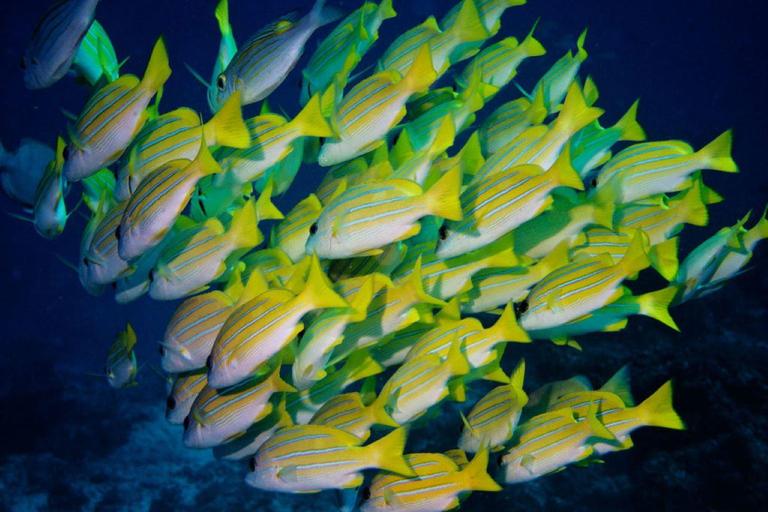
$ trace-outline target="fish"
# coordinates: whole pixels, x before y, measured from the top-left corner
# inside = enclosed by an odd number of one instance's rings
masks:
[[[496,387],[477,402],[464,420],[464,425],[458,443],[459,448],[468,453],[478,453],[484,449],[497,450],[512,438],[523,409],[528,401],[528,397],[523,388],[523,384],[525,372],[525,361],[521,360],[513,372],[508,384]]]
[[[91,241],[81,259],[89,282],[98,285],[108,285],[131,272],[131,265],[118,255],[118,240],[116,233],[127,206],[127,202],[115,204],[107,213],[98,213],[95,217],[96,221]]]
[[[331,118],[331,125],[336,133],[332,139],[325,140],[318,156],[318,162],[321,166],[326,167],[346,161],[374,150],[385,142],[385,135],[405,117],[405,104],[413,95],[427,90],[437,79],[438,75],[433,66],[431,53],[428,44],[422,44],[407,74],[403,75],[394,70],[382,71],[360,82],[344,96],[333,111]]]
[[[570,165],[566,152],[560,161],[545,171],[537,165],[527,164],[513,167],[505,171],[490,175],[463,190],[459,200],[462,207],[462,219],[457,221],[447,221],[440,227],[435,256],[444,259],[458,256],[487,246],[547,209],[552,203],[551,191],[562,186],[579,190],[584,189],[581,180]]]
[[[242,460],[252,457],[265,442],[281,429],[293,426],[294,422],[286,409],[286,395],[283,393],[271,413],[267,417],[252,425],[244,432],[228,439],[226,443],[212,447],[214,458],[226,460]]]
[[[482,149],[482,155],[488,157],[498,152],[512,141],[534,126],[539,126],[547,116],[547,111],[544,105],[543,93],[539,93],[532,101],[524,97],[503,104],[490,114],[483,122],[479,132],[480,141]]]
[[[88,251],[95,235],[96,229],[101,220],[101,216],[105,213],[100,210],[95,210],[89,219],[84,229],[80,242],[77,269],[78,279],[85,290],[92,296],[100,296],[104,291],[104,286],[96,284],[90,280],[88,273],[88,268],[89,262],[87,256]]]
[[[220,0],[215,10],[215,15],[221,36],[217,58],[214,67],[211,80],[208,85],[207,96],[209,108],[212,113],[216,113],[218,102],[217,96],[219,91],[217,82],[219,75],[224,71],[237,53],[237,46],[230,23],[229,9],[228,0]]]
[[[67,74],[75,58],[78,48],[94,19],[99,0],[57,0],[43,15],[32,33],[29,45],[21,58],[21,68],[24,72],[24,79],[27,89],[34,90],[47,88],[53,85]]]
[[[332,7],[325,7],[325,0],[317,0],[309,14],[299,20],[295,14],[286,16],[264,27],[239,48],[231,61],[217,78],[216,108],[223,105],[230,96],[238,90],[242,91],[242,105],[248,105],[262,100],[280,86],[302,55],[307,41],[317,29],[341,18],[342,12]]]
[[[219,333],[213,347],[208,363],[209,374],[208,385],[216,389],[236,384],[260,369],[271,358],[280,352],[294,338],[303,330],[302,317],[310,311],[328,308],[345,308],[349,305],[332,289],[315,255],[311,262],[311,268],[306,282],[298,295],[287,289],[272,289],[243,304],[232,312]]]
[[[566,243],[561,243],[549,254],[531,266],[524,266],[509,268],[486,269],[479,272],[472,277],[472,288],[460,296],[462,313],[468,314],[472,313],[489,312],[510,302],[518,303],[525,299],[530,289],[550,273],[568,264],[570,260]]]
[[[569,90],[572,86],[581,66],[588,56],[588,54],[584,47],[587,33],[586,28],[580,35],[577,41],[577,51],[575,55],[570,50],[560,59],[545,73],[534,87],[530,97],[535,97],[540,91],[543,95],[543,106],[551,113],[557,110]]]
[[[551,406],[567,395],[587,391],[592,391],[593,387],[589,380],[582,375],[578,375],[569,379],[550,382],[540,387],[528,395],[528,402],[524,408],[521,421],[525,421],[548,411]]]
[[[650,266],[651,261],[646,252],[643,232],[638,230],[633,238],[629,249],[623,259],[615,264],[607,254],[571,263],[554,271],[533,287],[525,300],[519,304],[520,326],[527,331],[559,326],[582,317],[621,298],[625,293],[621,283],[628,277]]]
[[[56,158],[50,163],[38,184],[33,211],[33,224],[38,234],[47,239],[51,240],[60,236],[65,228],[68,217],[64,197],[67,190],[67,185],[62,175],[63,159],[62,155],[65,145],[64,140],[59,136],[57,144]]]
[[[251,462],[251,470],[246,479],[247,484],[259,489],[283,492],[318,492],[322,490],[354,488],[362,484],[364,469],[382,469],[405,476],[416,476],[402,455],[407,436],[407,430],[401,427],[375,442],[364,446],[359,438],[340,429],[317,425],[299,425],[282,429],[261,446]]]
[[[135,379],[138,369],[134,348],[137,340],[136,335],[130,323],[127,323],[125,331],[119,332],[109,350],[105,367],[105,371],[108,384],[114,389],[120,389],[136,385]]]
[[[56,158],[56,151],[43,143],[32,139],[22,139],[18,149],[14,152],[9,152],[0,143],[0,188],[5,195],[15,202],[26,208],[32,209],[35,202],[37,187],[45,172],[49,163]]]
[[[273,230],[269,246],[280,249],[295,263],[302,259],[306,254],[305,250],[306,242],[310,235],[310,226],[316,222],[323,208],[322,204],[314,193],[298,203]]]
[[[418,184],[408,180],[397,179],[355,186],[337,196],[326,205],[316,223],[311,226],[306,248],[307,252],[316,251],[321,258],[335,259],[382,254],[383,246],[415,236],[421,228],[417,221],[428,215],[457,220],[461,218],[459,195],[461,183],[461,169],[457,168],[444,175],[425,192]]]
[[[113,283],[115,302],[121,305],[128,304],[138,299],[150,291],[152,273],[165,246],[172,237],[168,237],[159,245],[153,248],[137,259],[131,262],[131,269],[130,273],[123,274]]]
[[[110,169],[106,168],[81,181],[83,189],[82,200],[92,213],[98,211],[105,213],[111,209],[115,204],[114,191],[116,184],[116,179],[114,174]]]
[[[370,436],[370,432],[373,425],[380,425],[397,429],[399,425],[385,411],[387,396],[382,394],[373,401],[366,403],[359,392],[338,395],[327,402],[315,413],[310,421],[310,425],[322,425],[341,429],[356,436],[365,442]]]
[[[271,248],[251,252],[240,258],[240,261],[245,264],[245,269],[243,272],[243,278],[247,280],[253,272],[258,271],[270,283],[280,283],[289,275],[294,267],[293,263],[283,250],[278,248]]]
[[[115,190],[115,198],[119,201],[128,200],[145,178],[152,172],[176,160],[194,160],[198,155],[201,137],[204,137],[208,146],[224,146],[238,148],[248,148],[251,143],[249,131],[243,119],[239,103],[239,92],[227,102],[211,120],[202,125],[199,113],[187,108],[180,108],[156,118],[145,125],[127,150],[128,160],[118,171],[118,184]]]
[[[142,181],[126,203],[125,211],[116,232],[118,239],[118,252],[121,258],[127,261],[137,258],[153,247],[160,244],[167,233],[189,202],[194,188],[198,181],[206,176],[222,172],[221,168],[211,155],[203,136],[198,154],[195,160],[175,160],[152,172]]]
[[[681,141],[648,142],[633,145],[619,152],[603,166],[596,178],[594,194],[601,194],[620,204],[635,202],[659,194],[688,189],[693,183],[692,174],[700,170],[709,169],[729,173],[738,173],[738,168],[731,156],[732,132],[729,130],[695,153],[691,146]]]
[[[202,390],[206,388],[207,374],[204,370],[196,370],[194,371],[181,373],[175,376],[171,390],[166,401],[166,420],[169,424],[176,425],[182,425],[189,413],[195,400]]]
[[[82,180],[118,160],[148,119],[147,108],[151,100],[163,86],[170,76],[171,72],[164,40],[160,37],[154,47],[144,76],[140,81],[135,75],[124,75],[94,92],[70,132],[70,142],[64,153],[65,165],[63,171],[65,179],[72,182]]]
[[[440,512],[457,508],[471,491],[499,492],[501,488],[487,472],[488,460],[488,451],[481,451],[465,466],[460,466],[447,455],[427,453],[408,454],[405,459],[418,476],[409,478],[383,472],[376,475],[368,487],[363,490],[363,502],[360,508],[361,512],[389,511],[414,512],[423,512],[427,511]]]
[[[269,399],[276,393],[296,391],[295,389],[280,378],[280,365],[279,363],[265,376],[255,376],[235,385],[217,389],[210,387],[210,381],[196,398],[184,423],[183,443],[187,448],[209,448],[220,445],[245,430],[253,424],[267,417],[272,411],[273,406]]]
[[[439,130],[431,144],[426,149],[416,150],[411,143],[408,130],[404,129],[399,135],[397,143],[393,151],[401,150],[396,168],[390,175],[391,178],[411,180],[423,187],[432,171],[433,162],[448,149],[453,145],[455,138],[455,128],[453,119],[450,114],[443,117]],[[391,155],[390,159],[395,158]]]
[[[80,43],[71,66],[79,78],[92,86],[96,86],[102,78],[109,84],[118,78],[121,65],[118,61],[112,42],[102,25],[95,18],[90,27]]]
[[[378,66],[380,70],[394,70],[405,76],[411,68],[422,45],[428,45],[432,56],[433,68],[441,76],[455,60],[450,60],[457,47],[463,44],[485,41],[489,36],[488,30],[484,26],[474,0],[463,0],[454,23],[448,28],[441,30],[435,18],[431,16],[422,24],[407,31],[397,38],[388,48],[380,59]]]
[[[506,10],[511,7],[524,5],[527,0],[474,0],[484,27],[485,27],[491,37],[497,34],[500,28],[500,19]],[[451,8],[441,20],[440,25],[444,30],[448,30],[457,22],[460,11],[463,6],[462,4],[457,4]]]

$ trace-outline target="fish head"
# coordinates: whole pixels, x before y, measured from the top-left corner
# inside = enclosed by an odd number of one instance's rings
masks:
[[[454,244],[451,244],[451,240],[455,230],[448,221],[447,221],[442,224],[438,230],[438,237],[435,252],[437,258],[442,259],[460,255],[455,250]]]
[[[192,361],[189,351],[183,347],[175,346],[171,343],[162,343],[160,346],[161,366],[164,371],[170,373],[176,373],[185,372],[195,368],[195,362]]]
[[[249,471],[245,478],[245,482],[250,486],[260,489],[267,490],[277,490],[281,488],[278,475],[280,468],[274,465],[267,465],[265,459],[258,453],[249,459]]]
[[[127,357],[120,363],[107,369],[107,379],[110,386],[115,389],[125,388],[133,384],[137,369],[135,364],[131,357]]]
[[[209,92],[209,99],[210,107],[217,112],[237,90],[244,86],[243,82],[237,78],[230,69],[225,70],[216,77],[215,82],[212,86],[212,89],[215,88],[215,93]]]
[[[70,182],[79,181],[90,176],[103,167],[102,163],[99,158],[86,148],[78,148],[74,143],[70,143],[64,149],[62,155],[65,163],[62,172],[66,180]]]
[[[220,355],[214,356],[213,354],[209,356],[206,362],[206,366],[208,370],[208,385],[213,388],[216,389],[233,385],[243,380],[242,372],[238,372],[239,362],[232,354],[228,353],[221,356]]]
[[[184,427],[183,440],[183,444],[188,448],[207,448],[212,446],[207,441],[207,428],[196,419],[193,405],[193,410],[186,417],[183,422]]]
[[[359,155],[361,151],[355,151],[350,145],[339,139],[323,140],[318,155],[318,164],[323,167],[327,167],[351,160]]]

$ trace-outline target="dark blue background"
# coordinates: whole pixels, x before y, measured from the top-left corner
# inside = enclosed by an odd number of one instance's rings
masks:
[[[763,503],[766,465],[756,444],[766,430],[750,430],[765,423],[765,406],[752,395],[765,398],[765,335],[766,249],[761,246],[752,266],[757,268],[718,294],[675,311],[683,334],[673,335],[641,319],[621,333],[595,339],[594,350],[579,354],[543,347],[524,349],[533,381],[543,382],[585,371],[598,382],[626,362],[632,362],[641,397],[671,376],[682,390],[675,400],[692,428],[686,434],[639,434],[632,452],[608,456],[605,466],[583,477],[572,471],[546,479],[552,482],[513,489],[487,502],[508,507],[522,496],[524,505],[573,510],[578,502],[587,509],[614,510],[665,504],[670,510],[751,508]],[[735,133],[734,156],[742,171],[737,176],[706,171],[705,181],[725,196],[726,202],[712,208],[709,228],[685,228],[684,251],[751,209],[761,213],[768,197],[768,181],[764,159],[768,126],[765,26],[768,3],[759,0],[697,1],[535,0],[506,12],[500,36],[524,37],[538,16],[541,20],[536,35],[548,50],[547,56],[524,64],[518,74],[521,85],[529,89],[540,75],[574,43],[580,31],[589,26],[586,47],[590,56],[581,73],[593,75],[601,93],[598,105],[607,110],[603,125],[613,124],[637,96],[642,98],[638,118],[652,140],[683,138],[697,149],[731,126]],[[75,275],[57,260],[56,253],[74,261],[85,220],[74,214],[62,238],[50,243],[38,237],[30,225],[6,216],[0,220],[0,283],[3,336],[0,358],[0,405],[4,418],[0,431],[10,430],[0,456],[55,450],[49,443],[64,442],[54,426],[70,413],[81,422],[89,417],[60,405],[60,389],[74,383],[92,389],[79,371],[99,371],[112,336],[130,319],[139,334],[139,360],[157,363],[156,344],[175,305],[143,299],[127,307],[118,307],[107,293],[98,299],[86,295]],[[102,0],[96,15],[111,37],[120,59],[131,56],[123,71],[141,75],[156,37],[165,34],[173,71],[160,110],[188,106],[207,113],[204,90],[183,67],[186,62],[208,77],[218,49],[219,33],[212,14],[216,1]],[[77,113],[87,98],[87,91],[67,78],[45,91],[26,91],[18,63],[32,29],[49,1],[32,0],[0,4],[0,138],[7,149],[14,149],[23,136],[54,144],[56,135],[67,131],[62,109]],[[293,9],[309,9],[310,0],[229,0],[235,38],[241,43],[263,24]],[[433,13],[440,19],[454,1],[393,1],[399,17],[385,22],[372,56],[377,57],[393,38]],[[160,400],[161,385],[147,370],[139,387],[126,393],[93,392],[108,422],[111,401]],[[306,167],[279,205],[285,210],[312,190],[322,176],[318,168]],[[297,110],[299,66],[269,101],[293,115]],[[655,453],[685,453],[691,454],[673,467],[663,460],[651,473],[644,466]],[[602,477],[612,489],[588,494],[579,478],[591,482]],[[720,485],[716,476],[747,486],[741,493]],[[330,2],[351,11],[362,2]],[[0,203],[3,211],[19,211],[4,197]],[[512,99],[516,91],[511,85],[500,99]],[[599,502],[606,491],[620,502]],[[718,406],[717,422],[703,421]],[[627,485],[616,491],[615,474]],[[311,53],[318,39],[313,37],[307,48]],[[484,503],[475,497],[466,507]],[[246,113],[256,115],[255,105]]]

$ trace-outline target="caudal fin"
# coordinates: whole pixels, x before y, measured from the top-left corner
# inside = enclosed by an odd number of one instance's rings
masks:
[[[684,196],[680,203],[683,212],[683,218],[686,223],[697,226],[706,226],[709,221],[709,214],[704,199],[703,181],[699,178],[694,183],[693,187],[686,191]]]
[[[702,162],[708,169],[732,173],[738,172],[738,168],[731,155],[732,143],[732,130],[728,130],[697,152],[697,156],[701,158]]]
[[[263,241],[263,236],[261,232],[258,228],[258,221],[254,199],[250,199],[237,211],[233,215],[229,232],[230,239],[235,246],[240,249],[254,247]]]
[[[430,47],[428,43],[424,43],[420,48],[411,66],[401,82],[401,86],[407,91],[412,94],[423,92],[427,90],[438,78],[438,73],[435,71]]]
[[[497,492],[502,490],[501,486],[489,475],[487,470],[488,466],[489,454],[488,449],[484,447],[473,458],[461,471],[461,475],[464,480],[466,490],[473,491],[478,491]]]
[[[325,7],[326,0],[316,0],[315,4],[309,16],[310,16],[313,22],[315,29],[338,20],[344,16],[344,12],[336,7]]]
[[[164,38],[160,37],[157,41],[154,47],[142,81],[142,86],[151,91],[155,92],[161,89],[172,73],[169,64],[168,55],[165,43]]]
[[[449,30],[451,36],[445,36],[464,43],[479,41],[485,41],[490,35],[483,23],[474,0],[464,0],[455,22]]]
[[[586,102],[580,86],[575,82],[570,86],[561,111],[558,116],[556,122],[558,129],[566,133],[572,134],[583,128],[600,117],[604,111],[598,108],[588,106]]]
[[[541,56],[546,54],[546,50],[542,44],[538,40],[534,38],[533,34],[535,30],[538,23],[538,19],[529,33],[520,45],[521,48],[528,57],[532,57]]]
[[[322,113],[320,95],[316,93],[301,111],[291,122],[292,126],[296,128],[303,136],[322,137],[333,137],[334,133],[330,125],[324,117]]]
[[[378,468],[398,474],[407,477],[414,477],[416,474],[404,458],[403,453],[407,439],[407,428],[401,427],[392,432],[388,435],[369,445],[364,449],[370,454],[372,463]]]
[[[644,294],[638,297],[638,302],[640,309],[640,314],[653,318],[675,330],[679,331],[679,329],[671,316],[669,312],[669,307],[678,292],[678,288],[674,286],[670,286],[661,290]]]
[[[312,255],[309,274],[303,289],[297,298],[298,303],[307,304],[313,309],[334,308],[345,308],[349,307],[346,301],[334,291],[327,277],[321,268],[319,260],[316,255]]]
[[[600,389],[600,391],[616,394],[621,399],[626,407],[631,407],[635,405],[634,399],[631,393],[631,380],[628,365],[625,365],[610,378]]]
[[[241,92],[239,89],[231,96],[209,122],[204,125],[203,129],[207,140],[209,144],[219,146],[224,146],[243,149],[250,147],[251,143],[251,137],[247,126],[243,119],[241,105]]]
[[[434,215],[445,219],[457,221],[463,219],[462,209],[459,199],[461,191],[462,179],[462,171],[461,166],[455,166],[441,177],[423,196],[429,210]]]
[[[644,420],[645,425],[678,430],[683,430],[686,428],[682,420],[673,408],[672,397],[672,381],[667,381],[664,385],[638,406]]]
[[[578,172],[573,168],[570,156],[570,144],[566,144],[563,150],[547,173],[551,175],[553,180],[558,184],[562,186],[570,187],[576,190],[584,190],[584,184]]]
[[[647,253],[647,244],[648,246],[647,235],[641,230],[637,230],[632,240],[629,248],[622,260],[617,264],[621,266],[625,276],[631,276],[651,265],[651,261]]]
[[[651,261],[651,265],[662,277],[668,281],[673,280],[679,269],[678,249],[679,237],[674,237],[652,247],[649,252],[649,256]]]
[[[532,342],[529,336],[519,325],[515,315],[513,303],[509,302],[505,307],[501,315],[495,324],[491,327],[498,335],[499,339],[509,342],[514,342],[523,343]]]
[[[620,120],[612,127],[619,130],[621,135],[619,140],[624,141],[644,141],[646,138],[646,134],[643,128],[637,121],[637,112],[639,104],[639,100],[636,100],[630,108]]]

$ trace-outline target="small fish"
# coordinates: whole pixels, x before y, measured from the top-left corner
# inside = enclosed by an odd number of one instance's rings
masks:
[[[547,412],[552,405],[561,400],[565,395],[593,390],[592,386],[590,382],[586,377],[580,375],[564,380],[551,382],[544,385],[528,395],[528,404],[524,407],[523,416],[526,420]]]
[[[540,93],[531,101],[526,98],[520,98],[506,103],[500,106],[485,119],[480,130],[480,139],[482,147],[482,154],[488,157],[498,152],[533,126],[541,125],[548,114],[543,104],[543,94]]]
[[[574,262],[551,273],[534,287],[524,301],[519,304],[520,326],[527,331],[556,327],[580,318],[621,298],[626,292],[620,284],[628,277],[650,266],[651,261],[646,252],[643,233],[639,230],[632,240],[631,245],[623,259],[615,265],[611,258],[606,254],[593,258]]]
[[[521,415],[523,407],[528,403],[528,397],[523,389],[523,384],[525,372],[525,364],[522,360],[517,366],[512,375],[509,383],[495,388],[478,401],[465,419],[465,424],[458,442],[458,447],[468,453],[477,453],[485,449],[495,449],[504,445],[512,437]]]
[[[219,92],[218,85],[218,77],[227,67],[237,53],[237,46],[229,19],[229,13],[228,0],[220,0],[215,10],[215,15],[221,36],[217,58],[214,67],[212,77],[208,85],[208,104],[211,112],[216,112],[218,105],[218,101],[217,97]]]
[[[38,185],[33,210],[33,224],[38,234],[47,239],[51,240],[61,235],[66,225],[68,217],[64,200],[67,184],[62,175],[62,169],[64,162],[62,155],[65,145],[64,140],[59,136],[57,144],[56,158],[49,164]]]
[[[136,385],[135,379],[138,369],[134,349],[136,342],[136,336],[132,326],[128,323],[125,331],[119,332],[112,345],[109,351],[105,368],[106,377],[111,388],[118,389]]]
[[[625,149],[612,158],[600,171],[597,177],[595,194],[602,194],[618,203],[624,204],[633,202],[659,194],[688,189],[693,183],[692,174],[701,170],[708,169],[731,173],[739,172],[731,156],[732,132],[729,130],[695,153],[691,146],[681,141],[652,142],[637,144]]]
[[[475,0],[476,6],[484,26],[491,36],[495,35],[500,29],[500,19],[506,10],[511,7],[524,5],[527,0]],[[463,6],[462,4],[456,4],[443,18],[440,22],[440,26],[446,31],[453,26],[458,20],[458,16]]]
[[[80,43],[86,34],[93,21],[99,0],[57,0],[43,15],[32,34],[30,44],[21,59],[21,68],[24,72],[24,79],[27,89],[43,89],[53,85],[66,75],[74,60]]]
[[[239,260],[246,265],[243,274],[243,278],[247,280],[254,271],[258,271],[270,283],[279,283],[290,274],[291,270],[294,266],[292,262],[282,249],[276,248],[272,248],[250,252]]]
[[[187,448],[209,448],[220,445],[245,430],[253,424],[267,417],[272,411],[273,406],[269,399],[276,393],[296,391],[295,389],[280,378],[280,363],[268,375],[252,377],[234,386],[217,389],[211,388],[209,384],[199,393],[184,423],[183,443]]]
[[[196,183],[206,176],[221,172],[221,168],[210,154],[203,136],[198,154],[194,161],[182,160],[173,161],[154,171],[141,182],[127,203],[123,217],[116,232],[119,241],[118,250],[120,257],[127,261],[137,258],[153,247],[160,244],[167,233],[189,202]]]
[[[118,61],[112,42],[101,24],[96,20],[94,20],[81,42],[72,64],[72,68],[80,79],[94,86],[103,78],[108,83],[115,81],[119,76],[119,70],[121,65]]]
[[[566,149],[561,160],[544,172],[540,166],[527,164],[511,168],[505,171],[490,175],[468,187],[463,191],[459,200],[462,207],[462,220],[445,222],[439,232],[436,254],[438,258],[452,258],[482,248],[494,242],[525,222],[533,218],[549,207],[552,202],[551,191],[558,187],[563,186],[583,190],[583,185],[578,175],[570,165]]]
[[[370,350],[372,358],[384,367],[388,368],[402,364],[413,347],[421,338],[432,330],[434,326],[432,323],[424,322],[417,322],[382,339],[377,345],[373,346]]]
[[[360,508],[361,512],[391,511],[408,512],[441,512],[457,508],[463,499],[472,491],[498,492],[502,489],[487,472],[488,460],[488,452],[484,450],[476,455],[472,461],[463,466],[459,465],[447,455],[427,453],[410,454],[406,456],[406,460],[417,476],[410,479],[388,473],[380,473],[375,476],[369,487],[363,490],[363,502]]]
[[[207,376],[205,371],[198,370],[193,372],[180,373],[174,377],[172,388],[166,401],[166,421],[173,425],[182,425],[189,413],[195,400],[202,390],[206,388]]]
[[[385,142],[385,135],[405,117],[405,103],[415,94],[427,90],[437,78],[428,44],[422,44],[407,74],[403,75],[393,70],[382,71],[359,83],[348,92],[334,109],[331,120],[336,136],[324,143],[318,156],[318,163],[325,167],[346,161],[374,150]]]
[[[431,143],[424,149],[416,150],[411,142],[407,127],[399,134],[397,143],[393,149],[393,153],[400,150],[397,156],[399,160],[390,177],[397,179],[408,179],[415,182],[423,187],[431,173],[433,162],[453,145],[456,136],[454,121],[451,115],[447,114],[442,119],[439,129]]]
[[[298,203],[273,230],[270,245],[272,247],[281,249],[295,263],[302,259],[305,255],[306,242],[310,235],[310,228],[318,219],[323,207],[316,195],[310,193],[308,197]]]
[[[549,113],[557,111],[561,103],[572,85],[581,66],[586,59],[588,55],[584,47],[587,32],[586,28],[579,37],[577,41],[577,53],[574,55],[570,50],[545,73],[533,89],[531,97],[535,97],[540,91],[543,95],[543,105]]]
[[[246,431],[227,440],[225,444],[214,446],[212,452],[217,459],[232,460],[240,460],[249,458],[256,454],[259,448],[277,432],[284,428],[294,426],[294,422],[286,410],[286,395],[282,393],[278,402],[274,407],[270,415],[249,427]]]
[[[97,296],[102,295],[105,286],[96,284],[90,280],[88,269],[90,263],[87,257],[88,251],[95,235],[96,229],[101,220],[104,212],[99,209],[93,212],[84,229],[81,239],[79,249],[79,258],[77,266],[77,271],[79,280],[83,287],[90,295]]]
[[[264,490],[287,492],[318,492],[322,490],[353,488],[363,484],[362,470],[372,468],[381,469],[405,476],[416,476],[402,455],[407,435],[407,429],[399,428],[374,443],[364,446],[359,438],[340,429],[316,425],[299,425],[280,430],[261,447],[251,461],[251,471],[246,478],[246,484]]]
[[[400,426],[385,412],[385,407],[388,397],[382,394],[370,403],[365,403],[361,394],[356,392],[339,395],[326,402],[315,414],[308,424],[322,425],[341,429],[354,435],[365,441],[370,437],[370,432],[373,425],[380,425],[395,428]]]
[[[216,107],[221,106],[237,90],[242,90],[242,105],[248,105],[264,99],[282,83],[301,57],[307,41],[317,29],[340,18],[343,14],[335,8],[325,6],[325,0],[317,0],[309,14],[298,20],[296,15],[289,15],[270,24],[258,32],[239,49],[223,72],[217,76],[217,86]]]
[[[356,256],[378,255],[386,245],[415,236],[421,229],[418,220],[428,215],[457,220],[461,218],[459,199],[459,192],[461,184],[461,169],[455,168],[445,175],[427,191],[412,181],[406,180],[390,180],[353,187],[338,195],[326,205],[316,223],[312,225],[306,248],[307,252],[317,251],[319,256],[328,259],[338,259]]]
[[[199,113],[187,108],[181,108],[162,115],[146,124],[126,152],[128,160],[118,171],[118,184],[115,191],[115,198],[119,201],[128,200],[137,189],[140,183],[152,172],[175,160],[194,160],[198,155],[201,137],[204,137],[208,146],[224,146],[236,148],[248,148],[251,142],[249,133],[241,112],[238,93],[231,98],[210,121],[202,125]]]
[[[208,381],[210,386],[216,389],[236,384],[256,372],[303,330],[302,317],[310,311],[328,308],[344,308],[349,306],[331,287],[321,268],[317,257],[313,257],[308,278],[301,291],[297,295],[286,289],[272,289],[243,304],[232,313],[221,330],[215,342],[208,362],[209,374]]]
[[[117,161],[149,117],[146,110],[151,100],[169,78],[171,73],[164,41],[160,38],[154,48],[143,79],[139,80],[135,75],[126,75],[94,92],[83,110],[70,134],[70,142],[64,153],[65,164],[64,175],[68,181],[79,181]]]
[[[81,259],[85,269],[88,281],[97,285],[107,285],[128,274],[131,270],[130,264],[118,255],[118,240],[116,233],[127,206],[127,202],[115,204],[112,209],[105,213],[96,214],[97,221],[95,225],[93,237],[85,253]]]
[[[56,159],[56,152],[48,146],[40,142],[30,139],[22,139],[18,149],[14,152],[9,152],[0,143],[0,187],[5,195],[15,202],[30,209],[34,206],[37,187],[50,162]]]

